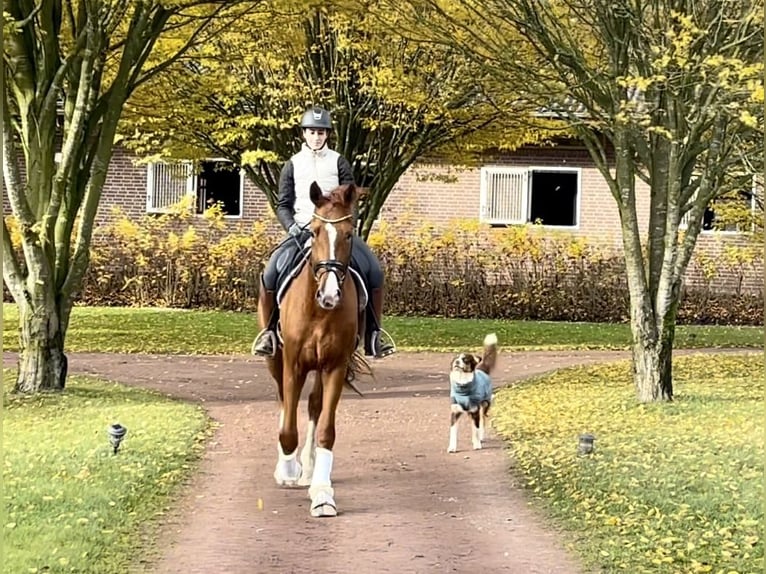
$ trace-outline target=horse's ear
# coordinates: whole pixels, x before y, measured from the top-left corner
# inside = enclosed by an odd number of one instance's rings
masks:
[[[352,205],[358,200],[360,196],[360,191],[364,188],[358,188],[353,182],[346,187],[343,197],[343,200],[346,205]]]
[[[317,206],[319,206],[326,202],[327,199],[323,193],[322,190],[316,181],[313,181],[310,187],[310,198],[313,203]]]

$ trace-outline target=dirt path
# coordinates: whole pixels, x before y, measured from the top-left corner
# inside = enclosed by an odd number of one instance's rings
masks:
[[[549,532],[528,505],[526,495],[513,484],[506,470],[510,463],[500,441],[491,434],[484,451],[471,451],[468,424],[461,425],[457,455],[446,453],[449,414],[445,373],[451,354],[400,354],[374,365],[377,381],[363,383],[364,399],[346,392],[340,405],[333,477],[341,516],[328,520],[309,519],[306,490],[278,489],[271,477],[276,460],[277,416],[274,387],[262,361],[251,357],[183,357],[81,354],[70,356],[71,372],[97,374],[113,380],[160,390],[170,395],[204,403],[210,414],[221,426],[179,508],[166,525],[159,544],[159,558],[145,569],[154,573],[285,574],[310,571],[320,573],[417,573],[438,572],[579,573],[580,569],[554,532]],[[493,383],[497,386],[564,366],[605,361],[627,356],[623,352],[563,353],[505,353]]]
[[[201,468],[158,539],[158,556],[144,571],[156,574],[184,573],[249,574],[314,572],[323,574],[485,572],[574,574],[582,571],[557,534],[546,528],[506,472],[510,463],[501,443],[491,432],[484,451],[471,451],[468,424],[461,424],[457,454],[447,454],[449,409],[446,370],[451,354],[400,354],[375,364],[376,382],[363,381],[364,399],[346,391],[340,405],[333,477],[340,514],[336,519],[309,519],[306,489],[279,489],[271,479],[276,460],[277,416],[274,387],[262,360],[250,357],[176,357],[137,355],[75,354],[70,357],[70,372],[97,374],[109,379],[159,390],[173,396],[204,403],[211,416],[221,424],[203,460]],[[561,367],[627,358],[622,352],[534,352],[505,354],[493,380],[496,387]],[[302,400],[300,430],[304,430],[305,404]]]

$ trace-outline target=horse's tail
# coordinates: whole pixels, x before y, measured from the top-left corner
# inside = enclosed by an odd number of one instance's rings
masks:
[[[368,375],[374,379],[374,374],[370,365],[362,353],[357,349],[352,355],[349,361],[345,384],[360,396],[364,396],[354,382],[360,375]]]

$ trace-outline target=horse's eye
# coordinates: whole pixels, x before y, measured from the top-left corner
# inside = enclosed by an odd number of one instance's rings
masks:
[[[347,233],[346,239],[349,241],[351,241],[353,237],[353,233],[349,232],[350,233]]]

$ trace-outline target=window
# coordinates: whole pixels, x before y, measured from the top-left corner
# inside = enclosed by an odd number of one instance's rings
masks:
[[[238,169],[234,169],[232,163],[226,160],[209,160],[200,162],[197,172],[191,162],[170,163],[153,163],[148,165],[147,182],[147,213],[165,213],[187,196],[194,198],[194,209],[197,214],[201,214],[216,203],[220,203],[225,217],[242,217],[242,200],[243,176]]]
[[[747,229],[748,225],[747,219],[752,216],[754,205],[754,194],[747,191],[741,191],[733,196],[724,196],[714,199],[706,209],[703,215],[702,231],[742,232]]]
[[[220,203],[225,215],[235,217],[241,216],[242,176],[239,169],[233,169],[233,165],[229,162],[221,161],[206,161],[201,163],[201,171],[197,178],[197,200],[196,211],[199,215],[215,204]]]
[[[163,163],[152,163],[148,165],[147,180],[147,213],[164,213],[169,211],[171,207],[179,203],[186,195],[196,195],[196,178],[193,173],[193,165],[187,162],[173,164]]]
[[[754,177],[751,188],[725,194],[712,200],[703,213],[701,232],[717,232],[740,233],[752,230],[759,194],[762,194],[762,188],[758,183]],[[689,212],[686,212],[680,222],[679,228],[684,229],[689,225]]]
[[[494,167],[484,167],[481,171],[480,221],[496,225],[519,224],[535,222],[548,226],[575,227],[579,225],[579,204],[581,173],[579,169]]]

